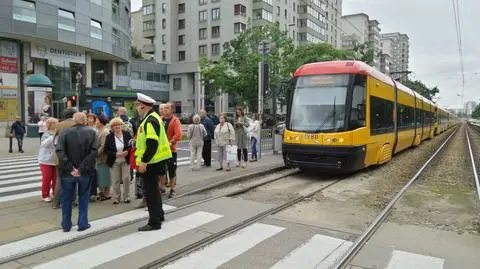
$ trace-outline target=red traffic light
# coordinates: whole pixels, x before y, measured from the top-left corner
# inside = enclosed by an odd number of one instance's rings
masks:
[[[72,100],[76,100],[76,96],[72,96],[71,98]]]

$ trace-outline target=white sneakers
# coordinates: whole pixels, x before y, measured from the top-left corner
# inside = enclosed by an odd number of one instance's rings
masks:
[[[45,202],[47,202],[47,203],[52,201],[52,198],[50,197],[45,198],[41,199]]]

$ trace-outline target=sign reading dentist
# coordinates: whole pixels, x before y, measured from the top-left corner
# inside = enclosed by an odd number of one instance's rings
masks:
[[[31,43],[31,57],[62,61],[66,61],[78,63],[85,64],[85,52],[81,51],[78,51],[70,49],[59,48],[59,47],[48,46],[41,44],[35,43]]]

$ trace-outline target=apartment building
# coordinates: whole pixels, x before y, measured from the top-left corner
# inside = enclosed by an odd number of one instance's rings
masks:
[[[390,71],[395,73],[408,71],[409,65],[409,39],[408,35],[399,33],[391,33],[381,34],[380,43],[380,47],[383,53],[390,55]],[[397,75],[402,77],[402,74]]]
[[[373,47],[375,51],[380,52],[380,37],[381,28],[379,27],[380,23],[376,20],[371,20],[367,14],[363,13],[358,14],[354,14],[342,16],[342,26],[343,34],[341,38],[342,48],[348,50],[352,50],[356,45],[369,43]],[[381,70],[381,56],[379,56],[374,58],[374,65],[377,69]]]
[[[186,0],[144,0],[142,10],[132,13],[133,45],[141,50],[145,58],[151,58],[160,63],[167,64],[170,83],[170,98],[176,104],[175,112],[182,114],[188,114],[206,106],[215,108],[215,112],[227,111],[235,105],[234,97],[224,94],[213,99],[205,95],[204,85],[202,85],[199,63],[200,58],[207,57],[212,60],[219,59],[223,51],[223,44],[233,39],[250,25],[259,25],[279,21],[281,29],[287,32],[297,45],[311,42],[320,43],[329,41],[334,45],[339,45],[339,32],[341,12],[341,0]]]

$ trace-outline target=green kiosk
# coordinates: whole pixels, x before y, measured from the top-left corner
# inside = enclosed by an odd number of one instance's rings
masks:
[[[53,111],[52,92],[53,85],[50,79],[46,76],[42,74],[31,74],[27,79],[26,83],[27,89],[27,96],[26,105],[27,109],[26,118],[27,132],[26,137],[38,137],[38,131],[39,129],[38,122],[42,116],[47,117],[52,116]]]

